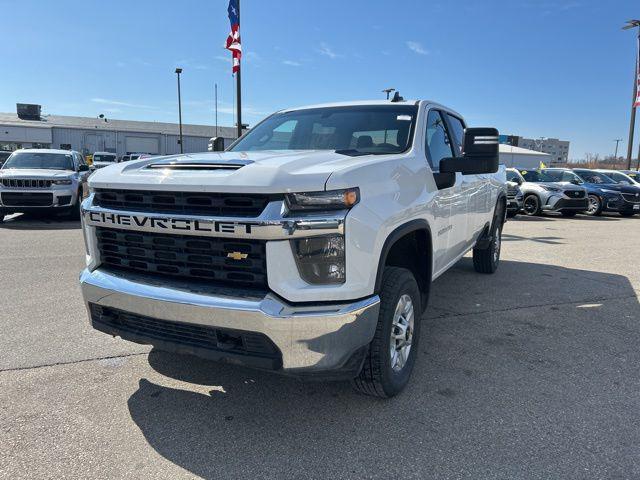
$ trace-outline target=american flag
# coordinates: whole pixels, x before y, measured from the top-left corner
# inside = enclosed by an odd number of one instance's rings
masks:
[[[240,38],[239,11],[238,0],[230,0],[228,7],[228,14],[231,26],[231,30],[227,38],[225,48],[231,51],[233,64],[232,71],[234,74],[240,70],[240,61],[242,54],[241,42]]]

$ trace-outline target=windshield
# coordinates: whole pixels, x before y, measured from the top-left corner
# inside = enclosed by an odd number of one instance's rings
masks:
[[[613,184],[618,183],[606,175],[598,172],[586,171],[577,171],[578,176],[583,180],[588,183],[595,184]]]
[[[629,185],[633,184],[633,181],[626,175],[619,172],[608,172],[607,171],[606,176],[612,179],[615,183],[622,184],[629,184]]]
[[[37,152],[16,152],[10,156],[3,166],[3,170],[12,168],[19,169],[44,169],[67,170],[74,170],[73,158],[71,154],[64,154]]]
[[[524,170],[520,172],[524,178],[528,182],[534,182],[538,183],[543,182],[552,182],[557,181],[546,173],[542,171],[530,170]]]
[[[403,152],[409,148],[413,133],[417,111],[417,105],[387,105],[331,107],[300,110],[274,114],[251,130],[232,147],[229,151],[296,150],[349,150],[370,154],[383,154]]]
[[[116,160],[116,156],[114,155],[110,155],[98,154],[93,156],[93,161],[96,162],[115,162]]]

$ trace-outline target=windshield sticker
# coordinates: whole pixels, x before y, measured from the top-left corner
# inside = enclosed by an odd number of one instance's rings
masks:
[[[411,121],[412,117],[409,115],[398,115],[397,118],[398,121]]]

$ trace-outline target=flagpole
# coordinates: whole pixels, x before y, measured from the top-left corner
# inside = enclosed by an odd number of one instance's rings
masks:
[[[634,73],[633,94],[629,133],[629,138],[627,147],[627,169],[631,169],[635,125],[636,115],[636,103],[638,99],[638,82],[640,70],[640,20],[635,19],[627,21],[625,26],[622,27],[623,30],[638,29],[636,52],[636,62],[634,66]],[[640,163],[640,147],[639,149],[639,165]]]
[[[636,118],[636,110],[635,103],[637,96],[637,87],[638,65],[638,59],[636,59],[636,63],[634,67],[633,86],[633,91],[631,112],[629,132],[628,146],[627,155],[627,169],[630,170],[631,168],[634,137],[634,133]],[[640,28],[639,30],[638,42],[640,42]]]
[[[237,138],[241,137],[242,133],[242,128],[241,105],[241,72],[242,68],[241,66],[241,62],[239,62],[238,69],[236,73],[236,87],[237,93],[236,97],[237,105]],[[241,25],[240,16],[240,0],[237,0],[237,6],[238,24]]]
[[[215,137],[218,137],[218,92],[217,83],[215,83]]]

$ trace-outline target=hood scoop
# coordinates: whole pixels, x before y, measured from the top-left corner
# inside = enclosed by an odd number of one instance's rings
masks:
[[[234,171],[254,162],[247,160],[232,160],[228,161],[222,160],[182,160],[168,159],[150,163],[144,168],[178,171]]]

